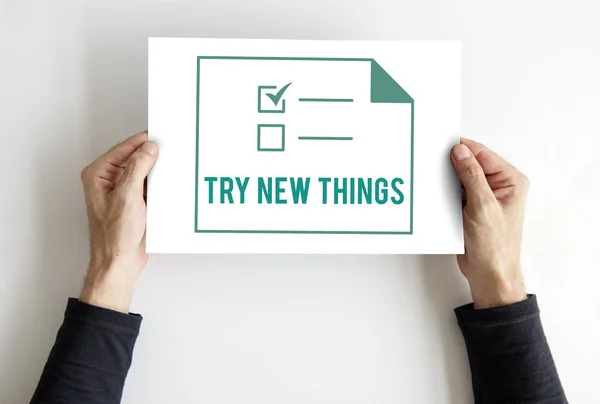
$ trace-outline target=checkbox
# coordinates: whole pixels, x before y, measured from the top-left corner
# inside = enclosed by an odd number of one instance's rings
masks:
[[[291,82],[281,87],[270,85],[264,85],[258,86],[258,113],[285,113],[286,109],[286,102],[283,96],[287,89],[292,84]]]
[[[257,151],[285,151],[285,125],[281,124],[259,124],[257,128]]]

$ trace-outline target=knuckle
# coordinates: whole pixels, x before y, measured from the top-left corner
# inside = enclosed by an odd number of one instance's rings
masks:
[[[91,165],[87,165],[81,170],[80,174],[80,178],[83,183],[85,183],[88,181],[92,174],[91,173],[92,169]]]
[[[133,170],[129,169],[130,170],[125,170],[123,174],[120,182],[119,182],[122,188],[124,187],[128,187],[131,183],[133,179]]]
[[[146,158],[142,153],[134,153],[127,162],[127,166],[125,170],[122,175],[121,181],[120,182],[123,187],[128,187],[135,181],[136,173],[140,165],[143,165]]]
[[[480,173],[480,168],[476,165],[471,165],[466,168],[466,175],[470,177],[479,177]]]
[[[134,167],[138,165],[143,164],[148,161],[150,160],[150,156],[146,153],[140,152],[138,151],[134,153],[130,159]]]
[[[530,185],[530,181],[528,177],[524,174],[518,171],[517,171],[514,178],[514,182],[516,190],[521,194],[527,194],[529,190]]]

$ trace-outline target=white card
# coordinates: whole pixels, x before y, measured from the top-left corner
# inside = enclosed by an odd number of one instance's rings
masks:
[[[149,138],[159,144],[160,156],[148,180],[147,251],[162,253],[445,253],[464,253],[460,190],[449,160],[449,148],[458,141],[460,110],[460,44],[455,42],[375,42],[149,38]]]

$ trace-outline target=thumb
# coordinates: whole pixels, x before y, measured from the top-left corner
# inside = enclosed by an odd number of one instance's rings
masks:
[[[148,141],[138,148],[127,160],[125,164],[125,169],[121,177],[118,182],[118,185],[127,188],[136,187],[143,188],[144,181],[147,176],[154,165],[158,157],[158,146],[153,142]]]
[[[478,203],[490,198],[495,198],[481,166],[469,148],[461,143],[452,148],[451,155],[451,159],[454,169],[461,181],[466,191],[467,202]]]

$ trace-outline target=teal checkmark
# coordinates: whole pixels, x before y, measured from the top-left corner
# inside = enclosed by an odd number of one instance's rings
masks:
[[[284,93],[287,89],[292,83],[293,82],[290,82],[279,90],[276,94],[269,93],[265,93],[265,95],[271,99],[275,106],[277,106]]]

